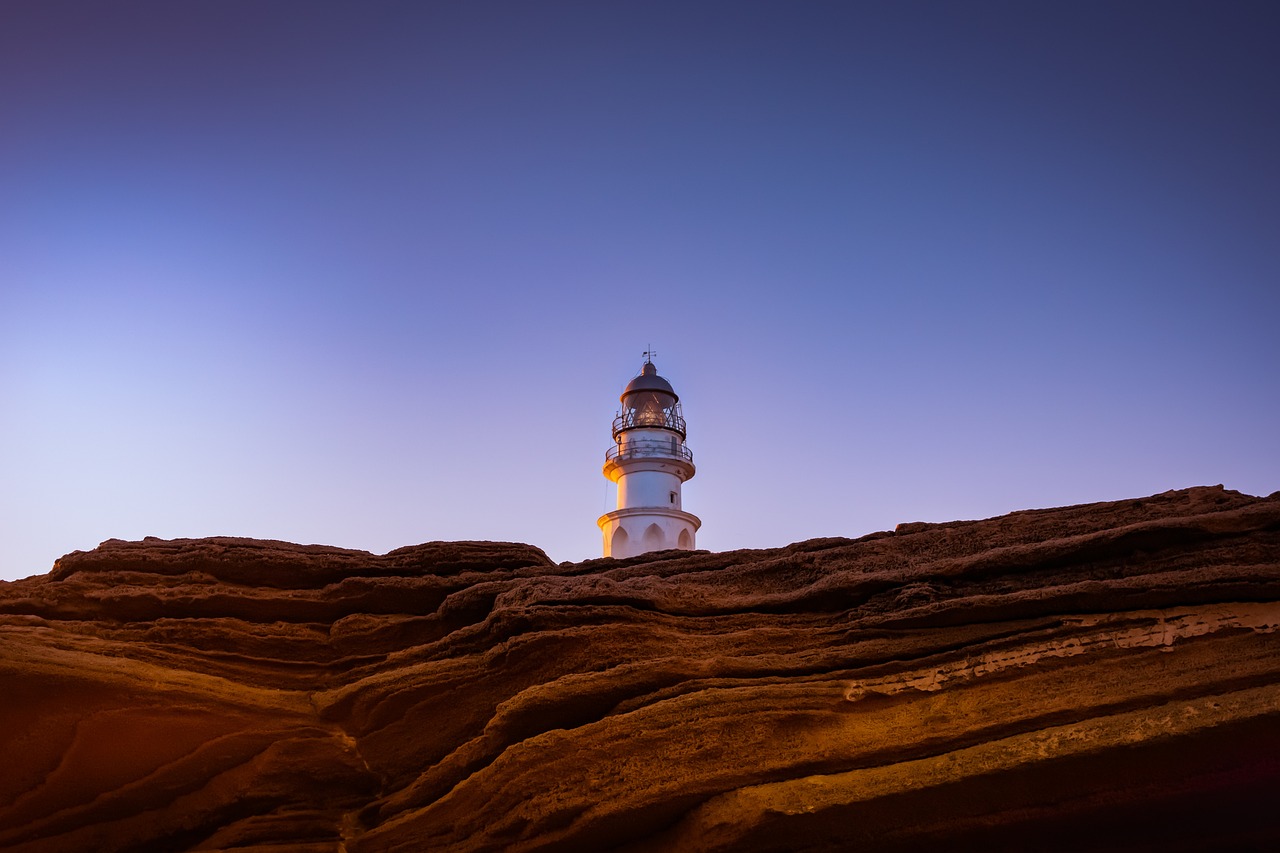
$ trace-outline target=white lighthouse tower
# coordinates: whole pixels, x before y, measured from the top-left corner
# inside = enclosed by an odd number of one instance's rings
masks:
[[[682,510],[681,484],[694,476],[695,470],[691,452],[685,444],[686,430],[677,395],[668,381],[658,375],[651,353],[647,353],[640,375],[631,380],[622,393],[620,414],[614,419],[612,433],[615,443],[606,453],[603,475],[617,483],[617,508],[601,516],[597,522],[603,534],[603,556],[621,558],[664,549],[694,550],[696,532],[702,523],[699,518]]]

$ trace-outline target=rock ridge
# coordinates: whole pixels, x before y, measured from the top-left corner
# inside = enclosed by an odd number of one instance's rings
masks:
[[[385,851],[929,850],[980,846],[997,849],[1192,850],[1275,846],[1280,828],[1272,816],[1280,782],[1280,494],[1258,499],[1212,485],[1122,501],[1022,511],[986,520],[900,524],[896,530],[735,552],[669,552],[555,565],[540,549],[519,543],[431,542],[376,555],[352,549],[235,538],[115,541],[62,557],[48,574],[0,585],[0,755],[0,850],[226,850]]]

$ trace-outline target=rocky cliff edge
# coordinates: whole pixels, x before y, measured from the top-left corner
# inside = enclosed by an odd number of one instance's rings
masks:
[[[0,586],[0,849],[14,851],[237,850],[352,851],[684,851],[1009,849],[1088,850],[1276,848],[1280,827],[1280,501],[1206,487],[1117,502],[1021,512],[983,521],[906,525],[857,539],[819,539],[772,550],[662,553],[555,566],[533,546],[482,542],[429,543],[378,555],[337,548],[237,539],[113,541],[61,558],[49,574]]]

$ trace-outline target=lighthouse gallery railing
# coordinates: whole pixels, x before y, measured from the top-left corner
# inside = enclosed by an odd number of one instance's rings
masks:
[[[624,445],[615,445],[606,450],[606,460],[637,458],[646,457],[683,459],[692,463],[694,458],[692,452],[685,444],[675,441],[669,442],[658,440],[637,440],[628,442]]]
[[[669,429],[679,433],[682,438],[686,435],[686,423],[677,406],[659,412],[628,410],[617,416],[613,422],[613,433],[615,438],[624,431],[635,428],[646,428],[655,427]]]

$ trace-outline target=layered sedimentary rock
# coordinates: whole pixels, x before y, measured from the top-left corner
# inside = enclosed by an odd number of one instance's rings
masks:
[[[364,851],[1130,849],[1188,850],[1275,846],[1280,833],[1280,494],[1258,499],[1212,487],[1104,504],[1021,512],[984,521],[906,525],[857,539],[821,539],[768,551],[678,552],[556,566],[529,545],[436,542],[382,554],[239,539],[113,541],[61,559],[49,574],[0,586],[0,849],[17,851],[234,850]]]

